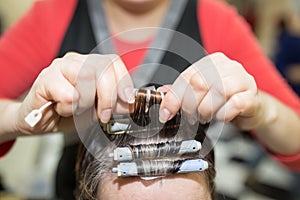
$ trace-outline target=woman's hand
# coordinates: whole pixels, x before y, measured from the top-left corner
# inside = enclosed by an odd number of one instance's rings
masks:
[[[61,118],[71,117],[75,113],[81,113],[92,107],[97,107],[97,114],[100,120],[105,123],[109,120],[113,111],[119,112],[123,112],[133,95],[133,84],[125,66],[119,57],[115,55],[82,55],[74,53],[68,53],[62,58],[55,59],[50,66],[42,71],[37,78],[28,94],[19,107],[15,127],[18,132],[30,134],[35,133],[41,133],[57,131],[59,122]],[[32,128],[26,123],[24,119],[32,110],[37,109],[49,101],[54,103],[43,111],[43,117],[36,126]]]
[[[239,127],[246,130],[256,127],[262,120],[261,114],[262,116],[261,104],[257,87],[254,78],[245,70],[241,64],[230,59],[221,53],[216,53],[205,57],[192,65],[183,72],[181,74],[170,88],[170,90],[166,95],[162,103],[160,111],[160,121],[165,122],[173,117],[178,110],[182,107],[183,111],[188,114],[188,118],[191,123],[195,123],[198,119],[201,123],[208,123],[214,117],[219,120],[226,121],[232,121]]]
[[[187,114],[188,119],[191,124],[195,123],[199,120],[202,123],[207,123],[214,117],[219,120],[224,121],[230,121],[242,130],[254,130],[257,137],[269,150],[269,151],[283,155],[293,155],[299,153],[300,147],[300,136],[299,132],[300,128],[299,117],[296,112],[270,95],[258,90],[254,78],[245,70],[241,64],[230,59],[221,53],[215,53],[204,58],[195,63],[187,69],[178,77],[170,88],[162,102],[160,110],[160,118],[161,122],[165,122],[173,117],[176,112],[182,107],[183,111]],[[162,89],[166,90],[166,87]]]

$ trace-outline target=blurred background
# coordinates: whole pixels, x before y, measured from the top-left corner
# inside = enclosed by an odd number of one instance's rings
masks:
[[[8,199],[12,200],[17,199],[53,199],[54,195],[54,182],[56,169],[63,145],[63,139],[61,134],[55,134],[54,135],[23,138],[18,139],[14,146],[6,156],[0,160],[0,199],[4,200]],[[14,23],[31,7],[35,0],[0,0],[0,34],[2,33]]]
[[[217,184],[217,190],[219,195],[219,199],[260,200],[267,200],[272,199],[287,200],[300,199],[300,175],[292,172],[277,163],[269,156],[265,152],[251,137],[248,133],[241,133],[232,126],[227,125],[222,134],[216,146]],[[235,6],[241,15],[247,20],[265,52],[274,62],[282,74],[293,88],[299,95],[300,75],[300,0],[228,0],[229,3]],[[54,183],[57,165],[60,158],[63,146],[63,137],[60,133],[51,135],[34,137],[20,138],[8,154],[0,160],[0,199],[55,199],[54,194]],[[26,12],[35,0],[0,0],[0,33],[2,33],[8,28]],[[218,137],[211,133],[213,139]]]

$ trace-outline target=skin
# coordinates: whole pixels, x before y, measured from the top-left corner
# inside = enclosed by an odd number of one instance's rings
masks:
[[[211,200],[211,196],[204,178],[203,175],[192,173],[187,174],[175,175],[149,181],[145,181],[138,177],[124,178],[119,178],[115,175],[108,175],[98,187],[97,199],[106,200],[117,200],[121,199],[126,200],[150,200],[154,199],[177,200],[185,199],[188,200]]]
[[[39,75],[33,85],[23,102],[2,101],[0,105],[0,109],[8,116],[14,116],[9,118],[3,117],[0,123],[1,130],[0,135],[0,141],[4,141],[19,135],[43,133],[53,132],[63,130],[67,132],[75,129],[71,118],[73,114],[80,114],[90,107],[95,106],[95,96],[98,96],[97,111],[97,117],[104,123],[110,119],[113,110],[119,113],[128,112],[128,102],[132,102],[133,92],[133,87],[131,79],[124,64],[118,56],[114,55],[82,55],[74,53],[69,53],[62,58],[55,59],[49,67],[44,69]],[[44,111],[40,122],[33,128],[26,124],[24,119],[28,113],[35,109],[39,108],[49,101],[55,102]]]
[[[147,30],[142,33],[138,32],[130,32],[130,34],[125,34],[126,30],[141,29],[147,27],[159,27],[164,16],[169,6],[170,0],[147,0],[143,1],[133,0],[126,1],[122,0],[105,0],[103,5],[106,11],[107,19],[109,28],[111,32],[115,34],[122,33],[120,37],[123,40],[131,42],[136,42],[143,41],[154,36],[155,32]]]
[[[240,63],[230,59],[221,53],[215,53],[200,60],[187,69],[176,79],[163,101],[160,110],[160,120],[164,122],[172,118],[182,106],[183,111],[189,114],[191,123],[198,121],[202,123],[208,123],[214,116],[217,120],[232,122],[238,127],[243,130],[254,130],[258,138],[272,151],[286,155],[298,153],[300,150],[300,136],[299,132],[300,128],[300,120],[298,115],[292,110],[271,96],[258,89],[254,78],[249,74],[246,71]]]
[[[214,117],[223,121],[230,121],[243,130],[254,130],[258,138],[271,151],[284,155],[292,155],[300,152],[300,118],[295,112],[271,96],[259,90],[256,85],[255,80],[243,67],[240,63],[230,59],[221,53],[215,53],[198,61],[184,71],[172,85],[162,103],[160,110],[160,120],[165,123],[182,107],[184,111],[189,114],[191,122],[199,121],[203,123],[209,122]],[[62,58],[55,59],[51,65],[40,73],[26,97],[22,102],[17,102],[4,100],[0,101],[0,143],[21,135],[28,135],[60,131],[74,131],[74,125],[72,125],[72,118],[73,114],[81,113],[94,104],[96,95],[97,107],[97,116],[102,122],[106,122],[110,119],[112,112],[124,112],[128,106],[128,102],[132,102],[133,88],[131,79],[122,61],[115,55],[82,55],[74,53],[70,53]],[[154,19],[156,24],[160,24],[166,5],[166,1],[151,1],[158,5],[154,6],[149,1],[116,1],[106,1],[106,9],[111,12],[119,13],[122,17],[118,25],[114,25],[117,20],[116,15],[108,15],[109,26],[114,28],[114,32],[118,33],[128,28],[138,28],[150,26],[155,23],[148,18],[157,12],[159,17]],[[25,123],[24,118],[29,112],[42,106],[50,100],[55,103],[44,111],[44,116],[37,126],[32,128]],[[139,18],[133,18],[138,15],[128,9],[129,5],[136,8],[144,2],[143,13],[139,13]],[[133,19],[137,19],[137,23],[132,24]],[[120,6],[109,6],[116,3]],[[220,77],[215,79],[209,77]],[[213,69],[212,71],[206,69]]]

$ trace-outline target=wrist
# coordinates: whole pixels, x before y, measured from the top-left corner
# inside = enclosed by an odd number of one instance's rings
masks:
[[[16,134],[21,135],[21,130],[19,128],[18,123],[19,125],[20,116],[19,116],[21,104],[20,102],[15,102],[10,105],[11,106],[9,110],[10,114],[11,112],[12,124],[10,126],[10,130],[12,134]]]
[[[258,122],[254,128],[254,129],[258,129],[262,128],[267,127],[272,124],[277,120],[278,116],[277,108],[274,102],[272,97],[271,97],[267,94],[261,91],[259,91],[258,96],[259,106],[258,113],[260,113],[256,116],[258,116]]]
[[[253,101],[253,103],[252,107],[249,111],[242,114],[232,121],[236,126],[242,130],[247,131],[249,131],[261,129],[267,126],[272,123],[276,120],[277,113],[276,112],[276,108],[274,108],[271,97],[270,97],[262,91],[258,91],[257,96],[254,103]]]
[[[272,96],[262,92],[261,94],[263,105],[261,110],[263,114],[261,120],[253,130],[258,139],[264,144],[269,151],[279,154],[284,155],[291,155],[299,153],[300,146],[299,125],[299,117],[295,112]]]
[[[0,128],[1,126],[0,135],[0,141],[1,143],[7,141],[17,139],[15,138],[22,134],[21,133],[18,128],[17,124],[19,116],[19,111],[21,104],[22,103],[11,101],[2,101],[0,104],[1,115],[0,120]]]

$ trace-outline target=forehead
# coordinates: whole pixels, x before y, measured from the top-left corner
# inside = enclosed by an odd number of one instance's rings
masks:
[[[187,174],[179,174],[153,180],[149,181],[143,180],[139,177],[123,178],[117,178],[116,176],[111,174],[102,180],[98,187],[97,195],[98,199],[105,200],[148,200],[156,199],[173,200],[180,200],[184,199],[189,200],[211,200],[210,194],[205,180],[204,176],[199,174],[193,173]]]

